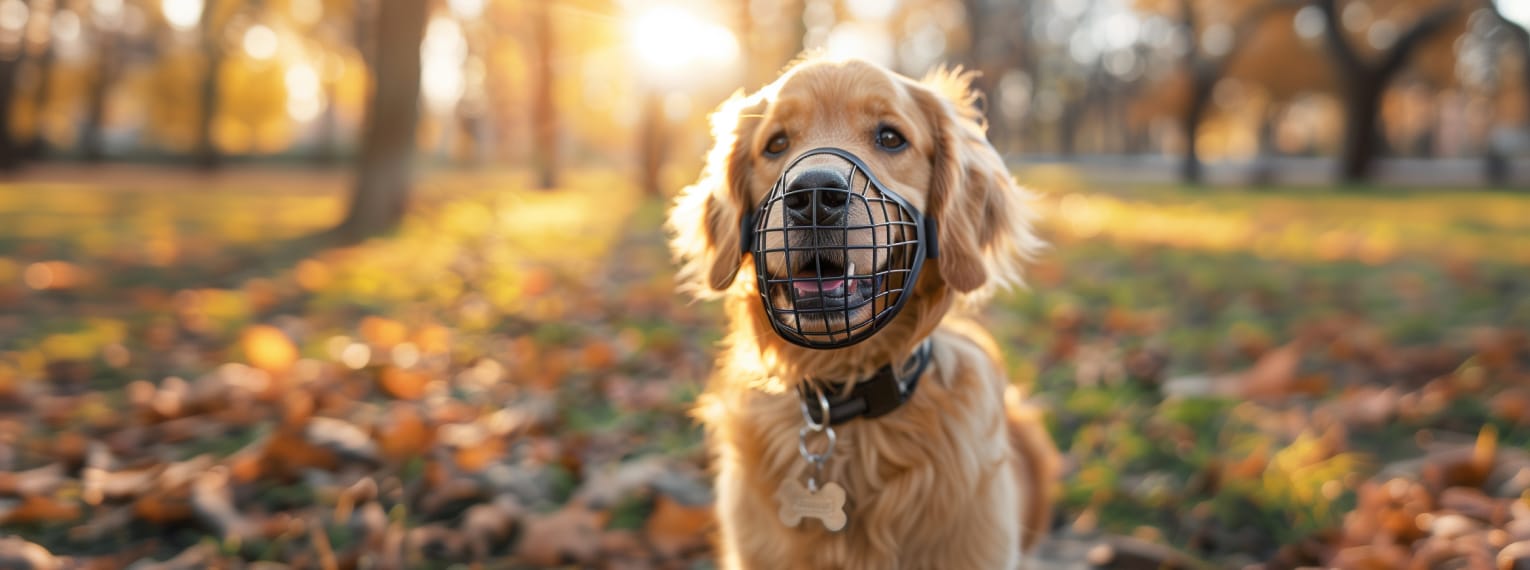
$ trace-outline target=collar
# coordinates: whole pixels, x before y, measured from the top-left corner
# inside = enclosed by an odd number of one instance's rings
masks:
[[[841,389],[831,388],[822,394],[828,402],[829,425],[838,425],[860,417],[875,418],[885,415],[897,409],[912,397],[924,372],[931,361],[932,341],[926,338],[900,367],[901,375],[890,363],[883,366],[869,379],[856,383],[847,394]],[[818,400],[819,392],[811,388],[807,382],[797,387],[804,411],[816,423],[822,422],[821,404]],[[843,383],[829,383],[833,386],[843,386]]]

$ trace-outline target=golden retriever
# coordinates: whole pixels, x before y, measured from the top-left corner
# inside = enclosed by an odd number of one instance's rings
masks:
[[[1006,377],[996,341],[965,315],[996,289],[1020,284],[1022,263],[1042,244],[1031,232],[1027,193],[1017,187],[987,138],[967,73],[939,71],[918,82],[864,61],[811,58],[792,65],[778,80],[750,95],[736,94],[711,117],[715,142],[699,181],[680,192],[667,220],[682,286],[700,298],[723,297],[729,327],[716,367],[694,413],[704,426],[716,476],[719,560],[723,568],[1004,569],[1022,567],[1023,554],[1047,528],[1059,459],[1037,411],[1025,405]],[[741,225],[772,191],[792,158],[824,146],[854,152],[885,186],[937,223],[938,256],[926,263],[900,313],[864,341],[844,348],[814,349],[787,342],[774,331],[756,279],[755,258],[744,251]],[[846,525],[838,531],[813,518],[790,526],[778,515],[778,488],[806,480],[809,470],[798,448],[805,412],[797,387],[824,379],[858,380],[889,364],[902,362],[927,339],[931,341],[929,366],[908,402],[882,417],[855,419],[836,426],[838,444],[822,470],[822,481],[843,488]],[[791,271],[767,254],[767,274]],[[768,229],[786,222],[767,212],[760,227]]]

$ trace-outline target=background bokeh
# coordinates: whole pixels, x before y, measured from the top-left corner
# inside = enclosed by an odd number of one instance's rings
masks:
[[[705,379],[722,321],[717,307],[677,295],[661,225],[670,197],[696,177],[710,142],[705,115],[732,92],[761,87],[803,51],[866,58],[915,77],[943,64],[976,69],[991,141],[1030,189],[1050,248],[1028,268],[1029,289],[1002,294],[981,316],[1007,352],[1006,370],[1048,413],[1047,425],[1066,457],[1052,536],[1037,552],[1044,568],[1513,568],[1530,563],[1530,118],[1530,1],[1506,0],[0,0],[0,568],[712,568],[710,489],[700,431],[686,415]]]

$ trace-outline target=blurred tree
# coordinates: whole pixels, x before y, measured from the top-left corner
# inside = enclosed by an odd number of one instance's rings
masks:
[[[0,29],[0,170],[10,170],[20,166],[20,156],[14,138],[11,120],[16,92],[17,75],[24,59],[24,34],[21,29]]]
[[[1006,72],[1017,69],[1033,75],[1036,65],[1033,52],[1030,21],[1035,0],[1004,1],[996,0],[962,0],[966,20],[967,49],[960,59],[966,68],[979,72],[972,85],[981,93],[988,125],[988,138],[997,145],[1009,139],[1009,132],[1012,127],[997,106],[998,85]]]
[[[96,38],[95,68],[89,81],[84,119],[80,126],[79,147],[83,157],[89,161],[99,161],[105,157],[102,133],[108,94],[119,73],[121,53],[120,14],[104,14],[99,7],[92,10],[92,17]]]
[[[196,127],[196,145],[194,151],[194,161],[197,166],[206,169],[216,168],[222,160],[214,138],[213,127],[218,114],[220,70],[224,55],[222,43],[222,30],[218,0],[204,0],[199,29],[204,67],[199,89],[200,104]]]
[[[36,58],[35,72],[36,76],[31,107],[34,118],[32,135],[21,152],[29,159],[36,160],[43,159],[47,151],[47,143],[45,134],[47,121],[45,119],[52,95],[53,73],[57,57],[54,34],[48,33]],[[33,11],[31,16],[38,17],[42,10],[51,8],[51,14],[43,17],[51,23],[59,13],[67,8],[67,0],[55,0],[51,4],[47,2],[36,2],[31,7]]]
[[[1409,10],[1418,14],[1406,28],[1389,23],[1396,34],[1377,35],[1374,23],[1367,31],[1365,43],[1372,47],[1373,55],[1364,53],[1361,42],[1346,32],[1345,18],[1341,15],[1340,0],[1311,0],[1323,16],[1323,36],[1336,72],[1345,111],[1345,129],[1339,175],[1344,182],[1360,182],[1368,179],[1380,146],[1379,119],[1382,98],[1390,84],[1408,63],[1416,50],[1460,15],[1460,6],[1456,0],[1440,0],[1433,6],[1421,11]],[[1414,4],[1403,0],[1398,3]]]
[[[555,79],[558,75],[553,68],[553,64],[556,41],[549,2],[534,1],[530,3],[535,56],[532,81],[533,97],[534,162],[537,173],[537,184],[540,189],[552,189],[558,186],[560,151],[559,124],[555,94]]]
[[[663,167],[668,157],[668,150],[672,142],[661,96],[657,89],[647,88],[642,102],[636,142],[640,165],[640,185],[645,195],[652,196],[663,196],[662,175]]]
[[[1503,2],[1516,2],[1516,0],[1497,0],[1486,4],[1497,23],[1519,50],[1519,96],[1521,96],[1521,121],[1525,131],[1524,141],[1530,141],[1530,31],[1509,18],[1498,5]],[[1486,153],[1487,180],[1498,185],[1509,182],[1509,157],[1504,156],[1496,141],[1488,141]]]
[[[1178,0],[1176,9],[1179,29],[1186,46],[1180,59],[1189,86],[1180,126],[1185,141],[1180,166],[1180,178],[1188,184],[1200,184],[1203,180],[1203,167],[1198,150],[1199,128],[1210,106],[1214,89],[1251,39],[1256,36],[1265,21],[1273,15],[1296,4],[1298,0],[1268,0],[1240,6],[1223,2],[1212,4],[1203,0]],[[1220,21],[1211,14],[1218,14],[1228,21]]]
[[[1520,68],[1520,88],[1519,93],[1522,99],[1523,112],[1522,117],[1523,126],[1526,131],[1526,137],[1530,140],[1530,30],[1507,17],[1499,6],[1503,2],[1526,0],[1497,0],[1488,2],[1491,11],[1495,18],[1518,47]]]
[[[421,47],[428,11],[428,0],[388,0],[376,4],[376,37],[389,40],[376,42],[374,56],[374,85],[369,104],[357,167],[357,178],[345,219],[331,232],[333,238],[343,243],[357,241],[395,227],[404,215],[412,182],[415,137],[419,115],[419,99],[421,75]]]

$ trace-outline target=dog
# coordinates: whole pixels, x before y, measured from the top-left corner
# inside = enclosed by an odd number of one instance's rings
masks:
[[[1040,418],[1005,377],[998,343],[969,317],[995,290],[1020,285],[1023,264],[1044,244],[1032,233],[1029,195],[1015,183],[987,136],[969,73],[941,69],[917,81],[863,60],[814,57],[793,63],[776,81],[751,94],[736,93],[711,116],[714,144],[698,181],[679,192],[666,222],[682,288],[701,299],[722,298],[728,323],[715,368],[692,414],[705,428],[717,498],[719,565],[729,569],[1001,569],[1022,567],[1025,552],[1047,531],[1060,458]]]

